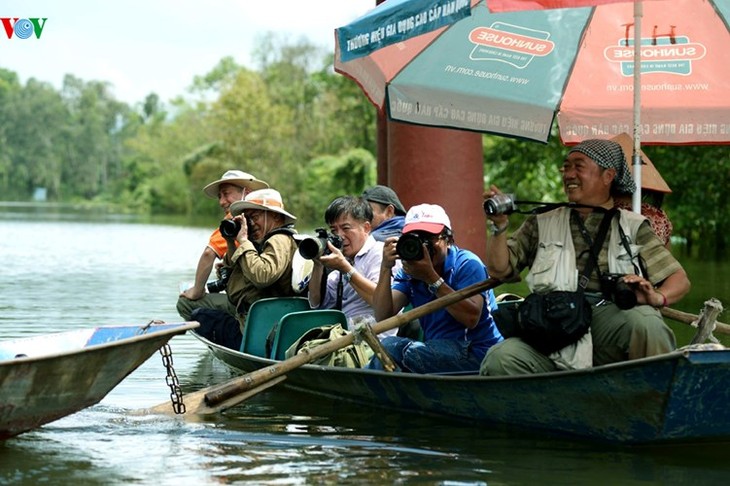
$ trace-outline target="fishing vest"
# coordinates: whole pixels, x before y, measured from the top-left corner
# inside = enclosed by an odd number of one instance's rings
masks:
[[[576,269],[576,257],[570,225],[570,208],[563,207],[537,215],[539,242],[535,258],[525,279],[531,292],[544,293],[557,290],[570,291],[577,290],[580,269]],[[646,218],[633,212],[620,209],[618,213],[619,217],[612,219],[608,239],[608,269],[610,273],[635,274],[642,275],[641,266],[638,261],[641,245],[636,244],[636,235],[641,224]],[[622,241],[622,228],[626,238],[626,242]]]

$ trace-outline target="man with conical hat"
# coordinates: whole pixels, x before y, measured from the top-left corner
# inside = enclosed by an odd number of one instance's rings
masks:
[[[185,289],[180,293],[177,305],[178,312],[185,320],[190,320],[192,311],[199,306],[199,300],[206,295],[206,282],[210,276],[216,260],[222,259],[227,251],[227,243],[217,227],[210,237],[208,243],[200,257],[196,269],[195,280],[192,287]],[[231,218],[229,210],[232,203],[243,200],[246,195],[252,191],[269,187],[267,183],[242,170],[228,170],[219,179],[208,184],[202,190],[207,197],[218,200],[219,205],[224,212],[226,220]],[[220,290],[214,284],[210,290]]]
[[[235,349],[240,349],[242,337],[242,325],[251,305],[259,299],[298,295],[292,285],[292,264],[297,248],[294,225],[297,218],[286,210],[280,193],[274,189],[268,188],[254,191],[246,195],[243,201],[234,202],[229,209],[238,230],[235,234],[228,233],[224,235],[229,242],[235,241],[238,245],[235,251],[226,253],[222,263],[230,272],[225,294],[209,294],[201,300],[207,300],[207,306],[220,312],[216,316],[203,307],[192,312],[192,318],[200,322],[201,326],[196,332],[214,342]],[[226,311],[228,315],[221,319],[220,311]]]
[[[640,153],[642,162],[641,175],[642,201],[640,211],[649,221],[653,230],[664,243],[668,249],[670,245],[670,240],[673,230],[673,226],[666,213],[661,208],[664,195],[672,192],[668,185],[649,158],[642,150]],[[627,165],[632,175],[634,169],[632,161],[633,143],[632,137],[625,132],[611,139],[621,145]],[[633,205],[631,195],[615,195],[614,199],[617,208],[632,210]]]

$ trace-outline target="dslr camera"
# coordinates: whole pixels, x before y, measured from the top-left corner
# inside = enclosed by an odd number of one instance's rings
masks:
[[[635,293],[629,285],[622,280],[625,274],[611,273],[606,273],[601,275],[600,281],[602,294],[604,298],[613,302],[618,307],[623,310],[631,309],[637,304],[637,298]]]
[[[318,228],[314,230],[317,236],[305,238],[300,242],[298,251],[303,258],[311,260],[330,253],[327,243],[330,242],[335,248],[340,249],[342,248],[342,239],[337,235],[330,233],[324,228]]]
[[[489,215],[508,215],[517,210],[514,195],[510,194],[496,194],[496,195],[484,201],[483,207],[486,214]]]
[[[423,245],[426,244],[429,254],[433,257],[434,252],[430,238],[425,238],[416,233],[405,233],[400,237],[396,243],[396,251],[401,259],[407,261],[414,261],[421,260],[424,256],[423,249]]]
[[[238,220],[232,219],[225,219],[221,221],[219,226],[219,230],[222,236],[226,238],[235,238],[239,232],[241,228],[241,224]],[[252,232],[250,222],[246,218],[247,227],[249,236]]]
[[[230,277],[230,267],[220,267],[218,272],[220,278],[214,281],[211,281],[206,284],[207,289],[209,293],[219,293],[226,289],[227,283]]]
[[[222,236],[226,238],[235,238],[239,232],[241,228],[241,223],[237,220],[229,219],[225,219],[220,222],[219,230]]]

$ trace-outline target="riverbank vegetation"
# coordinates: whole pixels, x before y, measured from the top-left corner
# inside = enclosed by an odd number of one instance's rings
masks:
[[[357,193],[376,180],[376,112],[354,82],[332,71],[332,54],[304,40],[293,44],[271,34],[261,40],[255,56],[255,68],[246,68],[225,57],[214,69],[193,79],[188,92],[170,101],[162,100],[153,92],[132,106],[113,97],[113,87],[102,80],[84,81],[68,73],[59,91],[46,82],[30,79],[22,85],[16,73],[0,67],[0,200],[29,201],[40,187],[49,201],[88,202],[111,205],[120,211],[148,214],[209,216],[212,222],[220,216],[216,201],[205,198],[199,189],[231,167],[251,172],[281,191],[289,208],[299,216],[305,228],[321,224],[321,211],[333,197],[343,193]],[[648,147],[643,148],[674,191],[663,203],[674,224],[674,234],[686,243],[685,248],[696,254],[724,256],[730,240],[730,219],[726,218],[730,180],[730,151],[724,146]],[[485,184],[494,183],[526,200],[562,200],[562,191],[557,168],[566,151],[556,134],[547,145],[484,135]]]

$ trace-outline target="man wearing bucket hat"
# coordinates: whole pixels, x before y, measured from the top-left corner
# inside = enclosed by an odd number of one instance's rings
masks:
[[[200,299],[206,295],[206,282],[210,275],[216,259],[222,259],[227,251],[227,243],[217,227],[209,239],[208,244],[201,255],[197,266],[194,285],[180,293],[177,305],[178,312],[185,320],[190,320],[192,311],[201,305]],[[255,190],[269,187],[267,183],[256,178],[252,175],[239,170],[227,170],[221,178],[205,186],[203,190],[204,194],[213,199],[217,198],[219,205],[225,214],[225,218],[230,219],[229,208],[233,202],[240,201],[250,192]],[[224,282],[219,286],[224,286]]]
[[[510,218],[505,212],[486,215],[492,224],[487,246],[487,266],[491,274],[499,279],[517,276],[526,267],[530,269],[526,279],[531,292],[542,294],[554,291],[577,291],[579,282],[578,276],[592,257],[591,247],[596,239],[605,214],[610,218],[606,237],[598,251],[596,268],[584,282],[586,298],[591,305],[590,335],[592,347],[588,365],[599,365],[662,354],[676,348],[673,332],[663,321],[659,308],[678,301],[689,291],[690,283],[684,270],[653,232],[647,220],[643,216],[621,209],[613,211],[615,194],[631,194],[635,189],[635,184],[625,162],[621,146],[614,141],[591,139],[577,145],[569,150],[561,169],[564,190],[568,199],[575,207],[561,207],[536,215],[531,215],[508,239],[505,233]],[[488,351],[481,370],[482,374],[503,375],[556,371],[559,365],[560,352],[545,356],[519,337],[510,337]],[[624,275],[619,278],[635,296],[636,306],[619,308],[601,285],[599,274],[604,277],[608,275]],[[501,193],[496,186],[492,186],[484,195],[489,198]]]
[[[410,208],[406,215],[401,240],[408,242],[411,249],[420,245],[420,251],[406,252],[406,246],[398,246],[399,239],[390,238],[385,242],[379,279],[374,293],[374,309],[378,320],[389,318],[409,304],[417,307],[488,278],[485,266],[475,254],[455,246],[450,220],[442,207],[430,204],[421,204]],[[487,350],[501,341],[502,337],[491,316],[487,292],[460,301],[444,309],[437,310],[420,318],[423,340],[419,341],[397,336],[388,337],[382,340],[383,346],[401,370],[420,373],[457,372],[476,372]],[[382,363],[374,357],[369,364],[369,368],[382,369]],[[391,287],[391,274],[399,257],[403,267],[396,271]]]
[[[297,231],[292,227],[297,218],[285,209],[280,193],[273,188],[255,190],[245,196],[245,200],[232,203],[229,209],[238,230],[236,234],[225,238],[239,243],[236,250],[225,255],[223,265],[231,270],[225,294],[208,294],[203,300],[207,299],[209,304],[193,312],[192,317],[200,322],[201,327],[195,332],[217,343],[235,349],[240,347],[242,336],[239,324],[244,322],[250,305],[262,298],[293,296],[297,294],[292,287],[292,262],[298,246],[293,238]],[[234,308],[234,314],[238,320],[222,319],[206,310],[213,309],[219,311]]]
[[[392,236],[399,237],[402,232],[406,212],[396,193],[389,187],[381,185],[376,185],[364,190],[362,196],[370,205],[373,211],[372,225],[373,229],[370,234],[377,241],[383,241]]]

